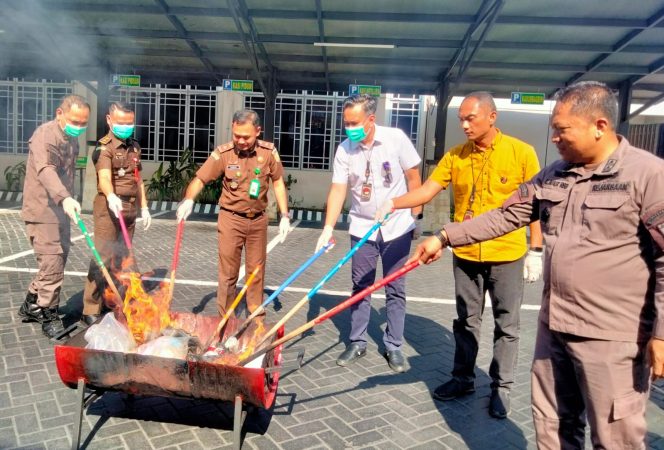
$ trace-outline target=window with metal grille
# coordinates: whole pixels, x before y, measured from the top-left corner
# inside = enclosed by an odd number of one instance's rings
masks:
[[[15,80],[0,80],[0,153],[23,154],[28,153],[28,141],[38,126],[54,118],[56,110],[65,96],[72,93],[72,83],[53,83],[48,81],[32,82]]]
[[[414,96],[392,95],[394,96],[388,96],[388,109],[390,126],[400,128],[410,139],[413,144],[417,148],[418,133],[420,106],[420,96]]]
[[[178,159],[186,149],[191,149],[195,161],[201,163],[205,161],[213,149],[216,135],[215,123],[216,105],[216,91],[189,87],[164,87],[158,85],[150,87],[120,89],[111,95],[111,99],[124,101],[132,105],[136,112],[136,128],[135,137],[140,143],[145,160],[160,161],[169,161]]]
[[[318,170],[330,170],[335,147],[344,139],[341,116],[341,106],[345,97],[336,93],[332,95],[316,95],[305,91],[301,93],[279,93],[275,103],[274,142],[279,152],[284,167],[297,169]],[[265,102],[261,93],[252,93],[244,96],[244,107],[256,110],[260,114],[264,114]]]

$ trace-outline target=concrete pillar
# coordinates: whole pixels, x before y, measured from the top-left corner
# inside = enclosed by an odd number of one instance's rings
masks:
[[[216,124],[216,140],[215,145],[223,144],[232,141],[232,115],[237,111],[243,109],[244,105],[244,97],[241,92],[227,91],[219,91],[217,95]]]
[[[618,133],[624,136],[628,136],[629,132],[629,125],[630,109],[632,93],[632,79],[627,79],[619,84],[619,112],[617,129]]]
[[[98,113],[98,107],[97,94],[92,91],[79,82],[74,82],[73,89],[73,93],[82,96],[87,100],[91,107],[89,124],[85,134],[85,141],[79,137],[79,156],[87,156],[87,164],[85,170],[77,169],[75,184],[77,191],[77,195],[80,199],[82,194],[78,192],[80,184],[80,177],[83,177],[83,188],[81,206],[83,211],[88,212],[92,210],[92,203],[97,192],[97,187],[96,172],[92,160],[91,155],[95,148],[99,133],[105,132],[103,127],[100,132],[97,119]],[[97,82],[90,83],[98,89]]]
[[[435,146],[434,159],[439,160],[443,156],[445,149],[445,140],[447,121],[447,112],[449,101],[451,97],[449,89],[449,82],[445,80],[436,94],[438,102],[435,130]]]

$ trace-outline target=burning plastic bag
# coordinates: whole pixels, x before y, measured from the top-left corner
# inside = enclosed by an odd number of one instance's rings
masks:
[[[131,334],[127,328],[116,320],[113,314],[106,314],[99,324],[95,324],[86,330],[84,337],[87,342],[86,348],[90,349],[121,352],[132,352],[136,349],[136,344]]]
[[[137,349],[137,353],[145,355],[149,355],[167,358],[180,359],[185,359],[187,355],[189,346],[189,337],[161,336],[142,345]]]

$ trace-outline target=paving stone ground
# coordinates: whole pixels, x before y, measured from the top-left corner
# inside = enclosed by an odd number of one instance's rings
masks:
[[[529,369],[533,351],[541,283],[526,286],[524,302],[516,386],[512,394],[512,412],[506,421],[488,417],[489,379],[487,373],[492,351],[492,323],[490,309],[486,312],[478,360],[476,394],[445,403],[434,401],[429,392],[450,377],[453,353],[452,321],[455,316],[451,259],[448,254],[441,262],[414,270],[407,278],[408,307],[404,349],[409,369],[403,374],[393,374],[383,357],[382,335],[385,322],[384,296],[374,296],[367,355],[349,368],[336,367],[335,359],[342,350],[349,330],[349,312],[340,313],[286,346],[286,359],[297,347],[306,349],[303,367],[282,374],[274,407],[270,411],[258,410],[247,416],[243,448],[250,449],[487,449],[535,449],[535,438],[530,409]],[[0,217],[0,448],[65,449],[71,446],[77,392],[61,383],[53,358],[53,346],[42,334],[38,325],[21,323],[17,314],[36,264],[14,205],[0,204]],[[119,392],[108,392],[90,406],[84,415],[81,446],[88,449],[215,449],[232,447],[232,404],[223,402],[142,396],[131,398]],[[215,314],[216,242],[214,219],[203,217],[187,222],[177,279],[203,281],[202,285],[176,284],[173,309],[206,314]],[[266,271],[266,292],[271,292],[311,255],[320,230],[302,222],[289,236],[285,244],[278,245],[269,253]],[[157,217],[148,233],[139,228],[133,241],[141,271],[163,276],[170,265],[176,226],[171,212]],[[268,317],[275,320],[289,310],[350,248],[348,234],[342,229],[334,232],[339,244],[294,282],[268,310]],[[72,247],[60,307],[67,325],[78,320],[82,307],[82,287],[91,255],[83,240],[77,239]],[[315,317],[347,297],[350,286],[350,268],[346,266],[287,324],[287,330]],[[664,386],[654,385],[647,411],[649,448],[664,448]],[[269,240],[277,234],[276,226],[269,226]],[[85,223],[92,229],[91,216],[84,215]],[[72,228],[73,239],[81,233]]]

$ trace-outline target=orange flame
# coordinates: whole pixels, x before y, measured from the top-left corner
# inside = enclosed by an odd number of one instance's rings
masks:
[[[165,283],[161,283],[159,288],[147,293],[144,289],[140,273],[130,271],[129,267],[134,262],[128,258],[123,261],[121,272],[116,275],[126,289],[123,310],[127,320],[128,328],[138,345],[155,338],[159,336],[165,328],[169,326],[171,322],[169,311],[170,307],[170,300],[168,294],[168,287]],[[108,288],[105,293],[107,301],[113,295]]]
[[[249,357],[256,350],[256,346],[260,341],[267,330],[266,329],[263,322],[263,318],[259,315],[252,323],[239,339],[238,347],[242,350],[237,353],[227,351],[213,362],[218,364],[235,365]],[[225,334],[230,335],[230,331]]]

